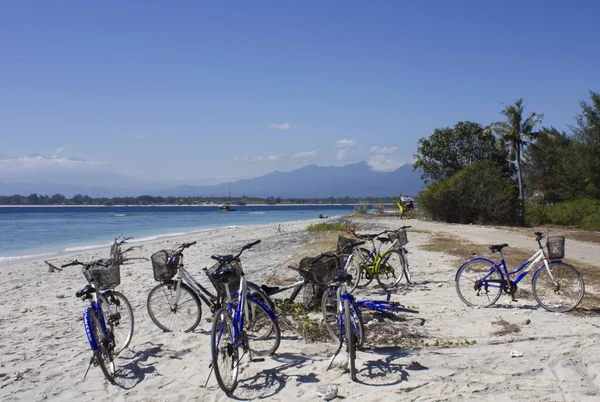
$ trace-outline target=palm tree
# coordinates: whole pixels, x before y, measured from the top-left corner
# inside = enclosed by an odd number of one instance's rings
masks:
[[[524,226],[524,200],[523,177],[521,165],[522,155],[523,150],[531,140],[535,139],[538,133],[534,131],[535,126],[542,122],[543,115],[534,113],[531,113],[529,117],[524,118],[524,112],[523,99],[518,99],[514,105],[508,106],[501,112],[507,120],[491,124],[492,129],[499,137],[499,145],[504,149],[508,148],[509,152],[509,160],[516,164],[519,192],[519,223]]]

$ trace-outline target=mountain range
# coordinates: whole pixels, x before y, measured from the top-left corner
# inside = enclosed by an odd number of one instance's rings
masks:
[[[334,166],[327,167],[310,165],[288,172],[275,171],[260,177],[207,186],[198,186],[184,185],[171,188],[116,188],[58,184],[46,181],[35,183],[0,183],[0,195],[20,194],[25,195],[36,193],[40,195],[52,195],[58,193],[70,197],[78,193],[95,197],[136,196],[147,194],[156,196],[203,197],[219,197],[228,196],[231,191],[231,196],[299,198],[356,197],[381,197],[402,195],[416,195],[423,186],[419,171],[414,171],[409,163],[391,172],[374,172],[365,161],[340,167]]]

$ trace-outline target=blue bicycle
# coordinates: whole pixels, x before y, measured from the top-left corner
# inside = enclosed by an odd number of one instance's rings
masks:
[[[369,309],[384,314],[399,312],[418,314],[417,310],[406,308],[398,303],[388,301],[392,294],[388,293],[388,300],[366,300],[356,301],[353,295],[346,289],[346,284],[351,285],[353,277],[345,271],[339,271],[335,276],[333,285],[329,285],[322,298],[322,312],[327,330],[331,336],[340,345],[335,354],[336,356],[346,343],[350,366],[351,379],[356,382],[356,369],[355,365],[356,351],[364,344],[364,327],[361,309]]]
[[[247,352],[251,361],[264,361],[264,357],[253,358],[253,354],[260,355],[273,355],[279,346],[280,340],[280,329],[275,314],[263,300],[247,292],[248,286],[246,282],[239,258],[244,251],[258,244],[260,240],[242,246],[241,251],[236,255],[212,256],[219,261],[219,265],[210,269],[208,273],[216,288],[224,306],[215,313],[211,334],[212,365],[220,388],[227,393],[233,392],[238,385],[239,362]],[[244,352],[240,357],[240,349]]]
[[[489,245],[489,249],[493,252],[500,252],[500,261],[497,263],[489,259],[480,257],[473,258],[463,263],[457,271],[455,279],[458,296],[466,304],[470,306],[488,307],[494,304],[500,297],[503,292],[512,296],[512,301],[516,301],[515,296],[519,283],[532,268],[536,267],[532,279],[532,293],[539,305],[550,312],[567,312],[577,307],[581,302],[585,294],[583,278],[575,268],[561,261],[564,256],[565,237],[559,236],[549,237],[547,241],[547,254],[541,242],[544,237],[544,233],[536,232],[536,240],[540,249],[514,271],[509,272],[506,265],[502,251],[508,244]],[[520,273],[513,281],[510,276]]]
[[[115,240],[111,254],[112,258],[105,260],[97,260],[85,263],[75,260],[70,263],[62,265],[63,268],[70,266],[79,265],[83,266],[82,271],[89,284],[75,294],[77,298],[90,301],[90,306],[85,309],[83,315],[83,321],[88,341],[93,354],[84,377],[85,378],[92,364],[100,366],[104,375],[109,382],[114,383],[115,374],[116,370],[114,360],[119,353],[128,346],[132,338],[134,327],[133,311],[130,302],[122,293],[114,290],[120,283],[120,266],[124,259],[120,247],[126,240]]]

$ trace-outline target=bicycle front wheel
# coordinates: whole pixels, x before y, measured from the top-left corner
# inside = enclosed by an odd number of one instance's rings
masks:
[[[92,310],[90,313],[90,323],[92,332],[97,348],[94,352],[94,357],[101,369],[104,375],[109,382],[114,383],[115,371],[115,365],[113,360],[111,340],[106,335],[102,328],[101,322],[96,312]]]
[[[583,279],[579,272],[573,267],[565,263],[556,261],[556,262],[548,262],[551,276],[544,265],[536,271],[532,280],[532,286],[533,294],[537,302],[545,309],[552,312],[566,312],[574,309],[581,303],[585,292]]]
[[[325,326],[329,334],[334,341],[339,344],[340,340],[339,333],[339,318],[340,316],[338,308],[336,289],[330,286],[323,295],[321,303],[321,307]],[[364,340],[364,324],[362,318],[358,312],[356,305],[350,305],[350,311],[351,321],[357,336],[357,341],[356,343],[358,348],[362,347]]]
[[[344,323],[345,335],[348,351],[350,373],[352,381],[357,381],[356,372],[355,360],[356,356],[356,347],[357,337],[356,337],[354,325],[352,325],[351,310],[349,300],[345,299],[343,303],[344,318],[343,319]]]
[[[275,353],[279,346],[280,342],[280,329],[277,321],[271,319],[265,308],[252,300],[247,300],[247,315],[244,316],[244,329],[248,338],[250,350],[257,355],[271,355]]]
[[[239,367],[239,354],[237,346],[235,343],[233,319],[226,308],[222,308],[215,313],[211,334],[211,345],[212,363],[217,381],[220,387],[224,392],[229,393],[236,389],[237,383]]]
[[[147,303],[147,307],[150,318],[158,327],[164,331],[171,332],[181,331],[182,332],[188,332],[192,331],[199,325],[202,313],[200,299],[193,290],[184,284],[180,284],[181,289],[179,300],[175,302],[177,287],[177,282],[173,281],[168,281],[158,285],[152,289],[148,296]]]
[[[369,250],[365,248],[355,248],[353,252],[354,257],[358,263],[359,267],[358,276],[353,281],[349,288],[348,292],[351,293],[358,287],[363,288],[368,286],[373,280],[375,276],[369,273],[373,270],[374,262],[374,258]]]
[[[404,270],[404,259],[401,253],[394,249],[390,249],[384,253],[377,267],[376,273],[376,278],[380,286],[385,290],[389,290],[397,286],[400,282],[403,276]]]
[[[457,273],[455,282],[456,290],[460,299],[467,305],[475,307],[487,307],[493,305],[500,298],[502,291],[502,281],[503,277],[500,271],[492,261],[488,260],[472,260],[464,264]]]
[[[129,301],[123,294],[117,291],[111,291],[107,297],[108,305],[102,307],[106,324],[114,339],[114,354],[117,355],[123,350],[129,346],[134,330],[134,319],[133,310]]]

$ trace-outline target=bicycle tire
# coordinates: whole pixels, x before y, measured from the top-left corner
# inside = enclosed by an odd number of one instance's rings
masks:
[[[389,249],[383,253],[379,262],[376,268],[376,279],[380,286],[386,291],[394,288],[401,282],[404,272],[404,259],[399,251],[393,249]],[[397,257],[397,260],[393,259]]]
[[[199,325],[202,314],[202,308],[199,296],[187,285],[181,282],[181,293],[178,305],[174,306],[174,300],[177,283],[176,281],[165,281],[152,289],[149,294],[147,300],[147,309],[152,322],[165,332],[191,332]]]
[[[585,293],[585,287],[583,279],[580,273],[572,265],[557,261],[553,261],[548,263],[554,278],[558,283],[558,288],[551,279],[544,265],[535,272],[532,281],[532,288],[533,294],[538,304],[548,311],[555,312],[566,312],[575,309],[581,302]],[[559,303],[558,308],[556,303],[549,302],[549,296],[569,296],[571,293],[574,297],[572,303]],[[576,292],[569,292],[569,287],[577,287]],[[550,289],[547,293],[544,289],[546,288]],[[559,294],[562,289],[563,293]]]
[[[343,302],[344,318],[344,326],[348,351],[350,373],[352,381],[357,381],[356,372],[356,366],[355,362],[356,354],[356,339],[354,326],[350,324],[351,320],[351,314],[349,304],[349,302],[346,298]]]
[[[355,286],[353,281],[353,286],[352,291],[348,291],[351,293],[357,288],[365,288],[375,279],[375,275],[370,276],[368,269],[364,266],[369,265],[373,266],[374,262],[374,258],[371,254],[371,251],[365,248],[359,247],[354,249],[357,250],[359,254],[362,254],[363,260],[367,260],[360,264],[360,272]]]
[[[408,259],[405,255],[407,254],[406,249],[401,252],[403,259],[403,266],[404,276],[406,279],[407,284],[412,284],[412,278],[409,266]]]
[[[496,303],[502,293],[502,289],[499,282],[503,277],[502,273],[491,260],[483,259],[474,259],[468,261],[461,266],[457,272],[455,279],[455,285],[458,296],[463,302],[469,306],[476,307],[488,307]],[[481,287],[477,287],[477,281],[486,276],[497,282],[498,287],[492,287],[492,293],[489,292],[489,288],[485,289],[485,293],[481,295]],[[469,295],[475,296],[472,299]],[[460,285],[464,285],[463,289]]]
[[[253,354],[262,355],[273,355],[277,350],[280,344],[281,333],[280,328],[276,320],[272,320],[265,308],[259,304],[251,300],[247,300],[247,308],[249,317],[245,315],[244,324],[244,330],[248,337],[249,344]],[[264,327],[264,333],[259,332]],[[274,338],[274,340],[271,345],[271,338]]]
[[[104,312],[105,322],[114,340],[114,349],[113,353],[117,355],[123,350],[129,346],[134,332],[134,316],[132,307],[128,299],[120,292],[112,290],[107,298],[108,306],[103,307],[102,311]]]
[[[323,295],[321,305],[322,312],[326,329],[334,342],[339,344],[340,340],[339,335],[339,312],[337,308],[337,300],[336,289],[333,287],[329,287]],[[358,312],[358,307],[352,304],[351,315],[353,325],[357,334],[357,347],[360,348],[363,346],[365,337],[364,333],[364,324],[361,316]]]
[[[234,391],[238,384],[239,362],[239,351],[237,345],[233,344],[235,331],[232,318],[227,309],[228,308],[222,308],[215,313],[211,333],[211,350],[212,364],[219,387],[226,393],[230,393]],[[226,373],[230,374],[226,382],[223,377]],[[224,341],[223,345],[220,341]]]
[[[110,348],[110,340],[106,338],[96,311],[91,309],[89,317],[90,317],[90,323],[93,335],[97,348],[94,352],[94,358],[101,369],[106,379],[111,383],[115,383],[115,367],[114,362]]]

